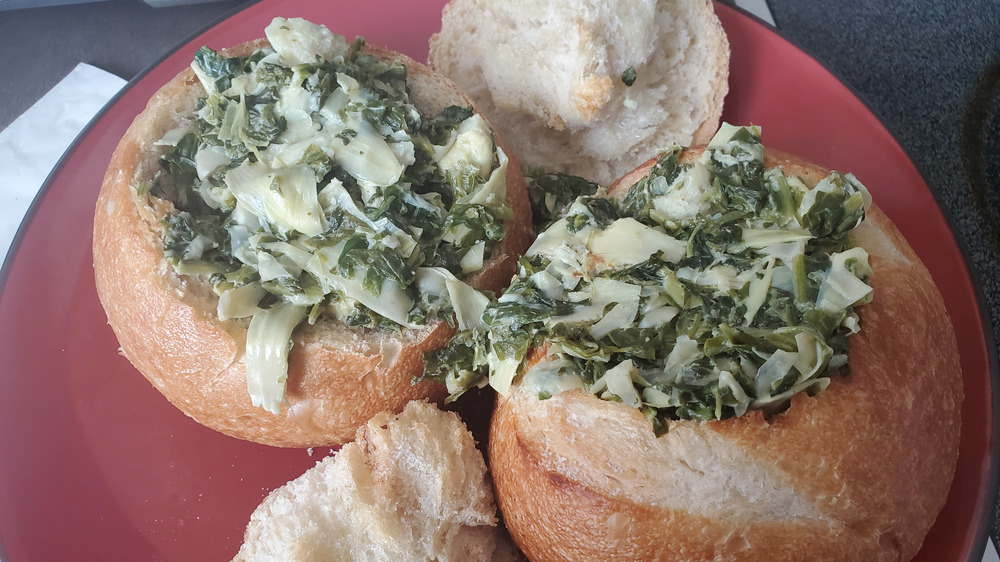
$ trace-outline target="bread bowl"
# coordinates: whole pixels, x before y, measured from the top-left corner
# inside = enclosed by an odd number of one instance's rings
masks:
[[[531,241],[530,215],[523,180],[515,164],[510,167],[485,121],[466,110],[472,103],[447,80],[402,54],[346,41],[314,23],[277,18],[267,29],[265,38],[217,52],[202,48],[192,65],[160,89],[124,135],[111,160],[96,205],[93,248],[97,291],[125,356],[169,400],[194,420],[226,434],[270,445],[303,447],[344,443],[371,416],[383,410],[397,411],[414,398],[441,399],[447,391],[431,380],[411,385],[411,378],[422,371],[422,353],[442,345],[453,331],[451,291],[499,290],[513,273],[516,256]],[[282,258],[296,248],[263,252],[267,243],[311,244],[312,256],[322,253],[322,237],[331,238],[335,209],[344,233],[364,234],[357,260],[342,262],[346,245],[325,256],[320,273]],[[404,225],[397,215],[385,221],[363,218],[367,204],[405,200],[399,206],[415,214],[415,205],[450,223],[437,234]],[[427,272],[443,313],[413,319],[407,306],[428,293],[416,290],[416,269]],[[416,130],[411,101],[423,123],[437,124],[437,144],[398,132],[401,125]],[[362,158],[349,172],[352,142],[364,152],[369,141],[368,153],[388,157],[381,168]],[[369,133],[374,127],[361,111],[387,109],[379,127],[393,130],[390,140]],[[453,187],[445,174],[468,180],[468,194],[433,195]],[[247,376],[249,340],[253,364],[264,364],[271,377]],[[235,170],[251,178],[237,197],[228,180]],[[234,249],[228,256],[214,247],[210,224],[226,226],[217,246]],[[300,305],[285,306],[288,299],[260,287],[267,284],[301,299]],[[247,276],[236,250],[256,252]],[[276,330],[253,330],[254,318],[270,317]],[[456,201],[466,205],[475,216],[465,229]],[[284,153],[289,166],[282,168],[280,147],[299,146],[299,155]],[[382,81],[373,86],[353,79],[367,72]],[[427,182],[412,180],[417,156]],[[309,296],[318,275],[327,294]],[[391,262],[369,280],[377,259]],[[212,220],[202,229],[195,208]],[[257,209],[265,218],[248,218],[247,206]],[[306,214],[281,214],[298,204]],[[189,141],[200,147],[196,153],[183,152]],[[400,190],[394,200],[383,192],[402,185]],[[395,250],[418,240],[411,253]],[[490,157],[475,159],[486,143]],[[241,236],[229,227],[247,223]],[[406,280],[386,280],[401,271]],[[251,292],[232,291],[255,284]],[[367,98],[373,91],[389,98]]]
[[[451,0],[443,9],[441,30],[431,37],[429,63],[468,93],[505,137],[531,140],[511,145],[515,155],[525,168],[568,173],[607,185],[667,145],[706,144],[718,128],[729,83],[729,41],[709,0],[587,0],[571,4],[547,0],[515,0],[494,3],[487,0]]]
[[[848,337],[847,373],[821,375],[827,382],[738,413],[733,394],[717,393],[715,407],[700,418],[694,408],[652,409],[642,387],[656,387],[645,374],[630,376],[641,403],[626,391],[596,388],[597,382],[551,366],[568,356],[548,333],[531,340],[531,351],[516,358],[515,370],[503,369],[514,383],[503,380],[490,430],[489,456],[500,508],[514,540],[531,560],[909,560],[917,551],[948,495],[957,460],[963,390],[955,335],[938,289],[919,259],[887,217],[873,203],[847,243],[864,249],[870,261],[870,275],[862,275],[873,291],[855,302],[860,331]],[[831,172],[794,156],[762,149],[763,167],[799,178],[812,192]],[[655,174],[655,158],[610,187],[611,197],[623,197],[632,185]],[[711,148],[679,152],[680,163],[702,161]]]

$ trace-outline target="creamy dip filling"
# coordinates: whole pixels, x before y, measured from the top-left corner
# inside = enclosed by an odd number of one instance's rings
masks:
[[[165,148],[160,175],[141,190],[172,202],[177,210],[164,220],[164,252],[178,273],[208,278],[218,296],[219,319],[250,318],[245,359],[249,392],[254,404],[276,414],[282,410],[291,336],[298,325],[324,318],[360,329],[396,329],[421,326],[438,317],[467,329],[469,320],[479,318],[489,299],[462,282],[463,277],[482,268],[503,235],[503,221],[512,214],[506,203],[507,156],[496,146],[490,126],[469,108],[450,106],[437,116],[421,115],[410,100],[405,66],[367,54],[360,39],[351,44],[322,26],[299,19],[276,18],[265,30],[270,46],[244,57],[225,57],[203,46],[191,66],[205,91],[192,122],[168,132],[158,143]]]
[[[640,409],[661,433],[670,419],[721,419],[742,415],[751,409],[780,410],[794,393],[817,393],[847,367],[848,337],[860,329],[856,307],[870,300],[868,253],[853,244],[849,233],[863,220],[871,196],[853,176],[833,172],[811,190],[800,180],[777,169],[765,170],[759,128],[724,125],[697,161],[679,164],[680,146],[665,151],[647,175],[631,187],[622,199],[609,199],[602,191],[548,207],[563,209],[522,258],[519,274],[508,290],[485,310],[481,327],[462,335],[443,353],[458,367],[438,373],[457,395],[480,380],[488,366],[490,384],[504,395],[517,378],[542,399],[575,388]],[[528,350],[547,343],[547,358],[528,370],[524,365]]]

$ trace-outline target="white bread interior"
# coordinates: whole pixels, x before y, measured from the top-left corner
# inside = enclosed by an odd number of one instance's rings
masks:
[[[430,64],[451,79],[475,101],[510,143],[523,167],[570,173],[607,185],[665,146],[705,144],[717,130],[728,85],[729,43],[709,0],[589,0],[568,3],[549,0],[453,0],[444,8],[441,31],[430,39]],[[631,66],[638,76],[630,88],[623,83],[621,74]]]
[[[424,401],[413,401],[398,416],[382,412],[359,429],[356,440],[285,485],[271,492],[251,516],[244,543],[234,560],[243,562],[372,561],[465,561],[516,560],[519,554],[497,523],[496,508],[484,460],[468,430],[456,414],[443,411]]]

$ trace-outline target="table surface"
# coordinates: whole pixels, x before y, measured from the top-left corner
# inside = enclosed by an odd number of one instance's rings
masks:
[[[1000,0],[966,0],[962,2],[916,1],[904,3],[873,3],[868,0],[769,0],[779,33],[818,60],[858,94],[906,150],[951,219],[958,241],[966,249],[972,274],[981,284],[987,319],[995,332],[1000,323],[1000,223],[997,219],[1000,202],[1000,140]],[[203,28],[245,4],[232,0],[155,9],[137,0],[113,0],[93,3],[0,12],[0,120],[2,130],[81,61],[130,79]],[[1000,525],[995,510],[991,532],[995,542],[1000,538]]]

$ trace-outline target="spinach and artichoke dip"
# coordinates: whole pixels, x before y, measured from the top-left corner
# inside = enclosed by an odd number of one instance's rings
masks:
[[[516,376],[541,399],[575,388],[640,409],[661,434],[671,419],[721,419],[742,415],[750,409],[778,412],[795,393],[824,390],[833,375],[847,370],[848,337],[860,329],[855,307],[870,300],[868,254],[851,242],[850,231],[862,222],[871,196],[853,176],[833,172],[812,189],[778,169],[765,169],[759,127],[723,126],[697,161],[679,165],[679,146],[663,152],[649,173],[619,199],[607,198],[603,191],[578,197],[566,206],[566,190],[593,191],[585,182],[569,185],[549,198],[547,209],[563,213],[537,239],[521,259],[519,275],[505,293],[489,305],[476,328],[459,334],[449,347],[439,352],[452,366],[429,374],[446,381],[454,397],[480,381],[485,366],[489,368],[489,384],[505,395]],[[547,344],[546,358],[524,372],[524,361],[530,349]]]
[[[254,405],[278,414],[283,403],[291,334],[299,324],[325,318],[360,329],[393,329],[421,326],[438,317],[462,327],[479,318],[489,299],[461,281],[464,275],[480,270],[504,232],[507,158],[496,145],[489,125],[469,108],[450,106],[437,116],[420,115],[409,98],[406,67],[366,54],[362,39],[350,44],[324,27],[306,21],[277,18],[265,29],[270,45],[246,57],[225,57],[203,46],[191,66],[206,91],[191,125],[168,132],[158,144],[167,146],[161,174],[147,187],[151,194],[173,202],[177,210],[164,220],[164,253],[179,274],[206,276],[217,294],[219,319],[250,318],[245,357],[249,391]]]

